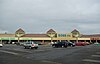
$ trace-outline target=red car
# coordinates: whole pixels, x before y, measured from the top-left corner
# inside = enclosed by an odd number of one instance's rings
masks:
[[[83,42],[84,44],[89,45],[91,43],[87,42]]]
[[[87,44],[83,42],[76,42],[75,45],[78,46],[85,46]]]

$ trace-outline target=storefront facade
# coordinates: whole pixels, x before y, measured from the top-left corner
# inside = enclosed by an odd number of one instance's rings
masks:
[[[80,32],[75,29],[71,32],[69,33],[58,33],[52,29],[48,30],[47,33],[43,34],[27,34],[23,31],[25,30],[22,30],[21,28],[19,29],[14,33],[16,34],[6,34],[8,33],[4,34],[0,34],[0,41],[4,43],[20,42],[31,41],[35,41],[43,43],[41,44],[46,44],[57,41],[65,40],[75,42],[81,41],[94,42],[100,42],[100,34],[88,35],[84,35],[80,33]]]

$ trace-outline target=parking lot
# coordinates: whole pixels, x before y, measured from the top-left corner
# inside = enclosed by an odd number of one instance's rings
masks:
[[[12,63],[17,64],[16,59],[19,63],[18,64],[22,64],[22,63],[24,64],[28,64],[26,63],[30,64],[32,63],[39,64],[100,64],[100,46],[95,45],[93,44],[85,46],[77,46],[73,47],[61,48],[54,48],[50,45],[39,45],[39,48],[37,49],[24,49],[24,47],[22,46],[15,45],[9,44],[4,45],[1,49],[0,47],[0,57],[1,55],[0,60],[1,60],[0,62],[3,64],[14,64]],[[22,58],[24,59],[21,59]]]

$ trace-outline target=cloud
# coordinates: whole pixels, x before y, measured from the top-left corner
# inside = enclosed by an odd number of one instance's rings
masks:
[[[90,26],[95,24],[95,29],[93,26],[94,30],[93,33],[99,33],[100,31],[96,29],[100,29],[98,27],[100,23],[100,0],[1,0],[0,7],[1,11],[0,9],[0,25],[1,23],[0,29],[2,28],[7,31],[13,33],[20,27],[22,27],[27,32],[37,33],[41,33],[41,32],[43,33],[51,28],[52,28],[58,31],[59,32],[68,32],[74,29],[75,28],[79,29],[82,33],[91,33],[88,31],[93,29]],[[85,26],[89,27],[91,28],[86,28]],[[83,29],[84,27],[84,31]]]
[[[82,32],[83,33],[88,34],[86,33],[90,34],[93,33],[91,34],[98,33],[99,34],[100,33],[98,29],[99,29],[99,24],[94,24],[88,23],[90,24],[86,24],[78,25],[79,28]],[[82,29],[83,30],[81,30],[81,29]]]

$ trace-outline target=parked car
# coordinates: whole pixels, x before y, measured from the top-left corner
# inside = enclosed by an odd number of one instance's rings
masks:
[[[26,48],[33,49],[33,48],[37,49],[38,48],[38,44],[37,43],[33,41],[28,41],[30,42],[25,42],[24,45],[25,50]]]
[[[89,45],[91,43],[87,42],[83,42],[84,44]]]
[[[0,43],[0,47],[3,47],[3,45],[4,44]]]
[[[52,47],[58,48],[59,47],[63,47],[67,48],[68,44],[67,42],[57,42],[53,44],[52,43]]]
[[[20,46],[24,46],[25,42],[20,42]]]
[[[69,41],[68,43],[67,41],[68,46],[74,47],[75,45],[75,43]]]
[[[76,42],[75,45],[78,46],[85,46],[87,44],[83,42]]]
[[[39,45],[44,45],[40,42],[35,42]]]

